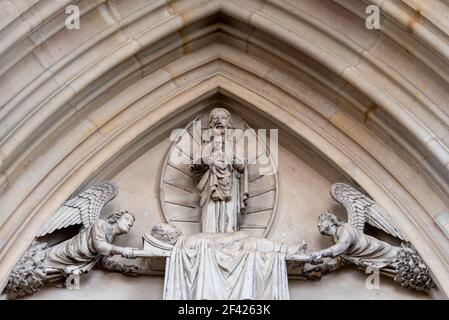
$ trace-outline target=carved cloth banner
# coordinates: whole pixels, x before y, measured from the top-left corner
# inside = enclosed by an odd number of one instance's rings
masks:
[[[173,249],[171,256],[167,260],[164,293],[164,299],[199,299],[238,299],[269,299],[280,300],[289,299],[286,259],[287,245],[272,242],[266,239],[259,239],[251,237],[244,232],[218,234],[206,233],[179,239]]]

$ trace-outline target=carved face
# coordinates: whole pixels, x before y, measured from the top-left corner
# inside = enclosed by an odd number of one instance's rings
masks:
[[[117,221],[117,226],[120,233],[121,234],[123,234],[128,233],[133,225],[134,221],[134,217],[132,215],[128,214],[123,214]]]
[[[209,124],[211,128],[215,128],[220,130],[220,131],[224,132],[224,130],[230,128],[231,126],[231,121],[229,112],[225,109],[221,108],[217,108],[213,110],[212,110],[210,114],[210,122]]]
[[[218,136],[214,138],[213,143],[214,149],[218,151],[222,151],[223,149],[223,144],[222,137],[220,136]]]
[[[326,215],[321,215],[319,219],[318,226],[318,228],[321,234],[326,235],[332,235],[335,228],[334,229],[335,225],[334,222]]]

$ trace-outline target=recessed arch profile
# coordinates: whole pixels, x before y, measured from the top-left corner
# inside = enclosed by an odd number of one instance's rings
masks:
[[[211,103],[221,103],[241,114],[254,115],[283,131],[300,144],[304,144],[346,176],[361,186],[392,215],[429,265],[442,292],[449,292],[449,241],[435,224],[433,217],[449,209],[449,119],[446,106],[448,58],[445,54],[447,32],[438,21],[427,15],[414,33],[402,31],[397,9],[411,16],[415,9],[405,3],[395,6],[385,3],[384,29],[372,32],[364,28],[362,6],[343,1],[200,1],[144,2],[126,6],[120,1],[79,2],[86,29],[71,33],[63,27],[63,2],[20,9],[25,11],[0,31],[6,38],[0,59],[0,85],[2,89],[0,119],[1,212],[0,217],[0,279],[3,286],[9,271],[40,227],[72,193],[103,176],[174,129],[186,123],[209,107]],[[10,32],[24,19],[34,27],[26,31]],[[425,30],[432,30],[441,35],[440,39],[427,38]],[[422,53],[441,42],[440,49]],[[396,64],[385,57],[393,52]],[[43,19],[38,22],[35,9]]]

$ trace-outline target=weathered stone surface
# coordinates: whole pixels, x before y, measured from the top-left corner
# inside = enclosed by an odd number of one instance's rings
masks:
[[[227,103],[229,108],[263,127],[271,126],[284,132],[282,143],[287,150],[280,162],[308,177],[303,184],[280,178],[279,210],[290,208],[286,201],[301,202],[298,208],[323,211],[328,203],[320,203],[316,195],[343,176],[348,181],[357,183],[390,213],[428,265],[443,295],[449,294],[449,239],[434,222],[438,214],[449,211],[449,114],[447,106],[449,79],[449,58],[448,3],[438,0],[368,1],[381,7],[381,30],[365,29],[365,2],[345,0],[259,1],[198,0],[152,1],[80,1],[81,30],[69,30],[64,26],[66,1],[5,0],[0,3],[0,222],[0,289],[6,285],[7,276],[40,228],[70,195],[106,175],[113,177],[143,153],[168,148],[156,144],[167,138],[171,129],[181,127],[202,111],[217,103]],[[287,232],[294,236],[293,219],[280,215],[271,235],[274,239]],[[157,198],[144,212],[159,222]],[[314,174],[290,164],[303,160],[321,174]],[[303,192],[316,201],[312,206],[296,199]],[[305,221],[312,218],[308,211],[303,214]],[[301,234],[307,234],[308,228],[300,226]],[[145,186],[148,193],[158,186]],[[156,170],[150,178],[159,181]]]

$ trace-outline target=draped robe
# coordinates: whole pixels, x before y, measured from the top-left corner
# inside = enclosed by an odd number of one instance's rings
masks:
[[[58,271],[62,274],[68,274],[76,270],[81,272],[85,272],[91,269],[97,261],[100,256],[98,248],[101,246],[103,254],[108,254],[112,248],[111,242],[113,241],[112,226],[105,220],[99,219],[91,226],[83,230],[78,234],[72,238],[67,240],[47,249],[45,260],[43,262],[43,267],[48,268],[51,273],[51,270]]]
[[[240,216],[244,211],[248,194],[248,175],[247,168],[234,162],[234,148],[227,149],[223,152],[216,152],[212,146],[212,142],[207,142],[203,150],[203,155],[200,162],[207,168],[196,187],[200,193],[200,205],[202,209],[201,222],[202,232],[233,232],[239,230],[239,226]],[[226,143],[233,143],[228,139]]]
[[[353,225],[346,223],[339,227],[338,232],[338,243],[345,242],[345,241],[349,242],[349,246],[345,252],[341,257],[345,260],[361,267],[364,268],[371,266],[379,269],[387,267],[397,261],[397,256],[399,248],[391,245],[388,243],[377,239],[357,230]]]
[[[181,237],[174,246],[171,255],[167,260],[165,275],[164,299],[200,300],[205,299],[267,299],[271,300],[282,299],[289,299],[286,260],[286,256],[291,247],[285,244],[263,239],[251,237],[243,231],[232,233],[202,233],[187,237]]]

